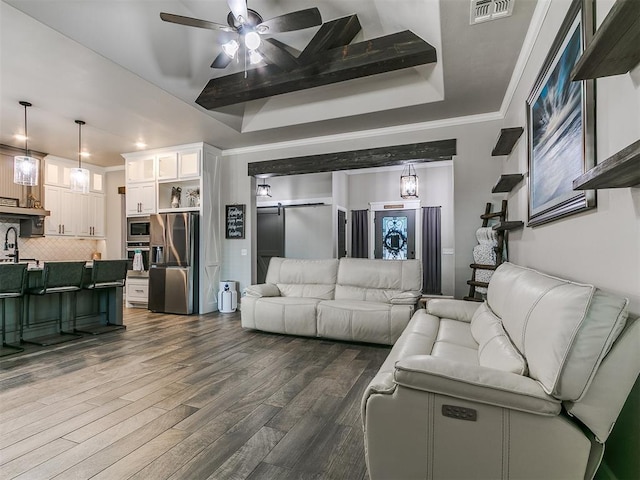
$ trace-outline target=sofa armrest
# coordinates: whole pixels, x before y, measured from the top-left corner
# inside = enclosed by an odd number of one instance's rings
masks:
[[[426,305],[427,314],[428,313],[441,318],[451,318],[459,321],[470,322],[475,312],[482,303],[453,299],[429,299]]]
[[[261,284],[251,285],[245,288],[245,295],[252,297],[274,297],[281,296],[281,293],[278,287],[274,284],[266,283],[268,284]]]
[[[546,394],[539,383],[528,377],[476,365],[462,363],[428,355],[414,355],[399,360],[395,365],[394,380],[396,384],[406,387],[450,396],[466,400],[547,416],[556,416],[561,410],[561,401]]]
[[[405,291],[395,295],[389,300],[392,305],[415,305],[420,297],[422,293],[413,291]]]

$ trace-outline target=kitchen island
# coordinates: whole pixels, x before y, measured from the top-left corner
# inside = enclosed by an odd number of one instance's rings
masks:
[[[28,318],[24,319],[23,339],[27,341],[38,338],[58,334],[58,322],[59,302],[62,301],[62,331],[73,332],[73,326],[71,320],[73,294],[63,294],[61,300],[59,294],[23,296],[23,302],[29,301]],[[82,289],[76,293],[76,330],[87,330],[98,325],[106,325],[106,312],[109,311],[109,324],[123,325],[123,287],[113,287],[105,289],[96,290]],[[6,343],[17,345],[20,340],[19,336],[20,328],[17,312],[19,301],[15,299],[6,299]],[[33,288],[43,286],[43,266],[30,263],[27,272],[27,288]],[[83,284],[90,284],[92,269],[92,263],[88,261],[84,270]]]

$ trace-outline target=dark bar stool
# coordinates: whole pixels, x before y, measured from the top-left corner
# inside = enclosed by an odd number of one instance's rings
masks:
[[[66,342],[82,337],[81,335],[63,330],[63,299],[65,294],[71,294],[71,314],[69,320],[72,326],[75,322],[76,308],[76,294],[82,287],[83,269],[86,262],[46,262],[43,270],[41,285],[26,288],[26,297],[24,318],[21,324],[20,338],[22,342],[45,346]],[[30,300],[32,296],[42,296],[51,294],[58,294],[58,334],[45,336],[27,340],[23,338],[24,324],[29,325],[29,319]]]
[[[127,272],[128,260],[94,260],[92,267],[88,267],[87,270],[91,269],[90,282],[85,284],[83,288],[89,290],[93,290],[99,293],[104,293],[106,298],[106,308],[105,312],[99,312],[105,314],[106,324],[102,325],[84,326],[80,329],[73,329],[77,332],[97,335],[119,329],[126,329],[125,325],[114,324],[110,322],[110,296],[113,291],[115,295],[119,294],[117,288],[125,286],[126,276]]]
[[[5,300],[9,298],[15,299],[16,303],[16,311],[15,326],[20,327],[22,320],[22,302],[26,281],[27,264],[0,264],[0,300],[2,304],[1,310],[2,320],[1,328],[2,342],[2,347],[0,350],[0,357],[22,352],[24,348],[15,345],[11,345],[6,342],[6,321]]]

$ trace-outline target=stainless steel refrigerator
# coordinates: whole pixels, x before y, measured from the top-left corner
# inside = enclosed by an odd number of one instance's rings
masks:
[[[150,216],[150,256],[148,309],[157,312],[184,314],[191,314],[198,311],[198,214],[189,212],[157,214]]]

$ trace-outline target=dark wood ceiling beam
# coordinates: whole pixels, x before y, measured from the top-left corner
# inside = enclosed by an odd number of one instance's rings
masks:
[[[361,30],[361,26],[357,15],[352,15],[324,23],[308,44],[298,58],[301,63],[309,62],[319,53],[349,44]]]
[[[437,57],[435,48],[410,31],[404,31],[382,37],[333,49],[315,56],[313,63],[301,66],[289,71],[281,71],[277,68],[269,66],[248,71],[246,79],[243,72],[210,80],[195,102],[207,109],[213,109],[248,101],[335,83],[435,62]]]
[[[259,162],[248,163],[248,175],[265,177],[293,175],[379,167],[401,165],[408,163],[420,163],[434,161],[451,160],[457,152],[456,139],[444,140],[349,151],[298,157]]]

